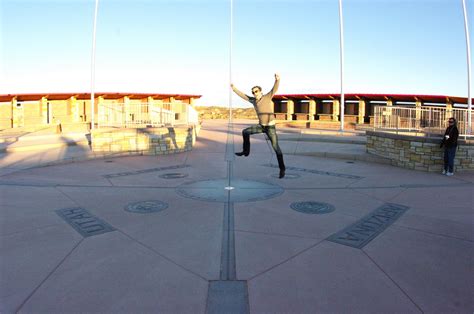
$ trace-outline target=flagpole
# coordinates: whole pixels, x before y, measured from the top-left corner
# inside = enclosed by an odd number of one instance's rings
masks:
[[[340,101],[340,113],[341,125],[340,127],[341,131],[344,131],[344,116],[345,100],[343,87],[344,75],[344,46],[343,23],[343,17],[342,4],[342,0],[339,0],[339,16],[340,38],[340,92],[341,96]]]
[[[230,87],[230,84],[232,84],[232,60],[233,40],[233,0],[230,0],[230,31],[229,56],[229,82],[228,86]],[[229,124],[233,124],[232,113],[232,90],[233,89],[229,88]]]
[[[99,0],[95,0],[95,9],[93,27],[93,37],[92,46],[91,67],[91,129],[95,129],[95,63],[96,41],[96,30],[97,20],[98,8]]]
[[[471,92],[470,94],[471,88],[471,70],[470,47],[470,40],[469,33],[468,20],[467,11],[466,7],[465,0],[462,0],[463,11],[464,17],[465,35],[466,39],[467,59],[467,63],[468,85],[468,127],[467,132],[468,134],[472,134],[472,105]]]

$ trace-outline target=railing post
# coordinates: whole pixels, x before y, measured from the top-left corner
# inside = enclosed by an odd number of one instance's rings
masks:
[[[174,108],[174,104],[172,103],[171,102],[170,106],[172,114],[171,119],[171,125],[173,128],[175,123],[176,117],[176,111],[175,113],[173,106]]]
[[[160,110],[160,124],[164,126],[165,124],[163,120],[163,105],[159,108]]]
[[[429,121],[425,122],[425,129],[429,130],[428,131],[427,133],[429,138],[431,134],[432,113],[432,108],[428,108],[428,120]]]

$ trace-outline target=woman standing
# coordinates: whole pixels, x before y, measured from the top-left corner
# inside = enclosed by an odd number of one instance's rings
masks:
[[[457,142],[459,134],[455,119],[451,117],[448,121],[448,127],[447,127],[442,141],[440,147],[444,147],[444,168],[442,173],[448,176],[452,176],[454,173],[454,160],[457,146]]]

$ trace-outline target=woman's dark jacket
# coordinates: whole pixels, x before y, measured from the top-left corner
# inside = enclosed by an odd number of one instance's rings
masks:
[[[443,139],[440,145],[440,147],[446,146],[445,147],[447,148],[457,146],[457,141],[459,136],[459,132],[457,126],[455,125],[451,126],[448,126],[444,134]],[[446,135],[450,136],[448,137],[450,138],[446,138]]]

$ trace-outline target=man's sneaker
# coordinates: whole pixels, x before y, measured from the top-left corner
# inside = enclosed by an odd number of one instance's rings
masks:
[[[455,174],[452,172],[447,172],[446,175],[448,176],[452,176]]]
[[[442,172],[442,175],[446,175],[447,173],[446,169],[445,171],[444,169]]]

